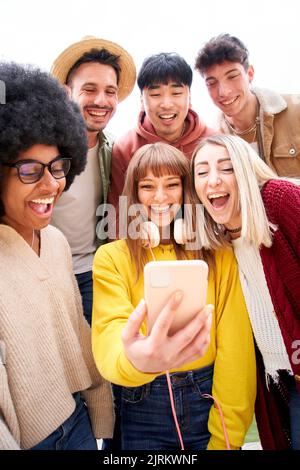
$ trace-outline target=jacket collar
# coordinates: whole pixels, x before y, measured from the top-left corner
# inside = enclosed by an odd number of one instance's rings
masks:
[[[252,91],[256,96],[263,111],[267,113],[272,115],[277,114],[281,112],[287,108],[287,104],[283,97],[278,93],[269,89],[253,87]]]

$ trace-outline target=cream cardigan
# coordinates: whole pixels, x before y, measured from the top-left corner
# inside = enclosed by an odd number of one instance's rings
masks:
[[[41,231],[41,251],[39,257],[16,231],[6,225],[0,225],[0,339],[5,344],[6,354],[5,366],[8,381],[10,397],[0,396],[0,416],[5,416],[4,403],[11,399],[19,426],[20,448],[27,449],[43,440],[65,421],[74,412],[75,404],[72,393],[82,391],[87,404],[95,437],[111,437],[113,425],[113,410],[110,384],[101,377],[96,368],[91,351],[90,329],[82,314],[81,299],[72,269],[72,262],[68,244],[61,232],[50,226]]]

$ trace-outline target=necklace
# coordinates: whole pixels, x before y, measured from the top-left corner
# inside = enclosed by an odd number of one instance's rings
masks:
[[[252,133],[253,131],[256,135],[257,126],[258,122],[258,117],[255,118],[255,123],[245,130],[243,131],[237,131],[228,121],[225,116],[225,120],[226,124],[231,132],[232,133],[236,135],[240,136]]]
[[[233,233],[237,233],[241,231],[242,227],[237,227],[239,228],[230,229],[226,228],[226,232]]]

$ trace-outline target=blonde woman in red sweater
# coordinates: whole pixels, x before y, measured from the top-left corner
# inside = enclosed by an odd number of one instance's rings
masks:
[[[299,298],[300,278],[300,187],[286,180],[279,178],[262,160],[247,142],[236,136],[215,136],[204,139],[195,151],[192,162],[195,190],[204,207],[203,220],[198,226],[203,227],[200,236],[203,246],[207,248],[216,248],[233,245],[239,268],[240,278],[257,346],[258,372],[258,393],[256,405],[256,415],[261,440],[264,449],[300,449],[300,302]]]

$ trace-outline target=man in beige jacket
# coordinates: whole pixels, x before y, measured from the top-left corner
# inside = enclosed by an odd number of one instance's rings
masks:
[[[254,69],[248,59],[248,50],[241,40],[228,34],[222,34],[208,41],[198,53],[195,66],[204,79],[210,96],[215,104],[220,110],[219,128],[221,132],[228,133],[240,136],[254,147],[264,161],[281,176],[287,177],[300,178],[300,95],[282,95],[271,90],[251,87],[254,76]]]

